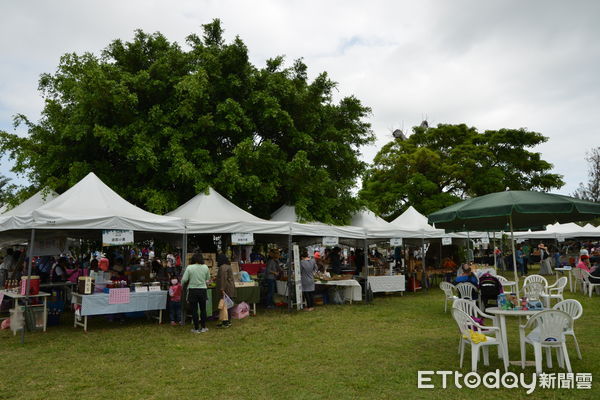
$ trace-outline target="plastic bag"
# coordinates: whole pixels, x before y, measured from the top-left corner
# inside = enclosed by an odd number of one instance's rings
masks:
[[[226,308],[230,308],[234,306],[235,304],[231,298],[226,294],[224,292],[223,297],[223,299],[225,303],[226,307]]]
[[[248,317],[250,312],[250,308],[248,304],[245,302],[241,302],[233,308],[232,313],[232,318],[237,319],[242,319]]]

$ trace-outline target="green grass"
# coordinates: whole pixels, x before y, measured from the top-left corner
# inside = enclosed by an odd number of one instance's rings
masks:
[[[89,333],[72,327],[72,314],[66,314],[61,326],[28,335],[24,346],[8,331],[0,331],[0,399],[186,399],[190,398],[241,399],[504,399],[600,399],[600,382],[593,382],[593,390],[537,390],[528,397],[523,389],[417,389],[417,370],[460,370],[457,351],[458,331],[449,313],[443,313],[443,294],[438,288],[428,292],[410,293],[403,295],[377,296],[372,305],[321,306],[313,313],[289,313],[279,310],[259,311],[259,315],[240,321],[234,320],[234,327],[220,331],[210,322],[208,334],[190,334],[190,326],[176,327],[155,324],[145,320],[132,320],[122,325],[97,317],[91,319]],[[600,380],[600,348],[597,344],[600,331],[600,295],[591,298],[565,292],[567,298],[575,298],[582,302],[585,314],[576,323],[576,331],[583,354],[583,360],[578,360],[571,341],[569,347],[574,372],[592,372]],[[517,320],[508,319],[510,356],[514,360],[519,358]],[[494,352],[490,351],[490,367],[480,366],[480,373],[502,367]],[[470,352],[467,351],[462,372],[467,373],[470,367]],[[511,366],[510,371],[521,372],[520,367]],[[439,388],[442,380],[433,379]],[[530,366],[525,372],[534,372]]]

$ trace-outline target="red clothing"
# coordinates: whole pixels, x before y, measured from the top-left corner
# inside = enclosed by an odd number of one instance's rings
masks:
[[[179,282],[178,284],[170,286],[169,289],[169,296],[171,297],[171,301],[175,302],[179,302],[181,301],[182,291],[182,286]]]
[[[108,259],[103,257],[103,258],[100,259],[98,265],[101,271],[107,272],[109,269],[109,261]]]

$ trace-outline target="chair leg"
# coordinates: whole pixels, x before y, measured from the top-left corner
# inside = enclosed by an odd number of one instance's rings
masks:
[[[446,314],[447,310],[447,306],[448,300],[446,297],[444,307],[444,311]]]
[[[536,371],[537,375],[542,373],[542,350],[540,345],[534,343],[533,348],[534,346],[535,363]]]
[[[463,340],[462,336],[458,338],[460,339],[459,340],[458,353],[461,354],[463,350],[462,349],[464,346]]]
[[[546,360],[547,366],[550,370],[552,367],[552,352],[550,347],[547,347],[546,350]]]
[[[482,346],[483,355],[484,363],[485,366],[489,366],[489,346]]]
[[[566,342],[563,342],[561,347],[562,349],[563,356],[566,366],[567,371],[570,373],[572,372],[570,361],[566,346]]]
[[[525,369],[526,355],[526,344],[522,337],[520,342],[521,352],[521,363],[522,369]],[[506,353],[506,350],[505,351]]]
[[[577,353],[579,359],[580,359],[581,361],[582,357],[578,343],[577,339],[576,338],[574,331],[572,336],[574,340]]]
[[[473,345],[472,343],[471,350],[471,368],[472,372],[476,372],[477,370],[477,366],[479,354],[479,345]]]
[[[561,348],[556,348],[556,351],[558,363],[559,368],[564,368],[564,359]]]
[[[462,370],[463,365],[464,349],[464,343],[462,341],[462,337],[461,339],[461,343],[459,344],[460,360],[460,367]]]

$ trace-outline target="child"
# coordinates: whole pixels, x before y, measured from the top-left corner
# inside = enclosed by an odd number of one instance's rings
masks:
[[[177,278],[172,278],[170,282],[171,282],[171,286],[169,287],[170,305],[170,320],[172,326],[176,326],[181,320],[181,306],[182,286]]]

